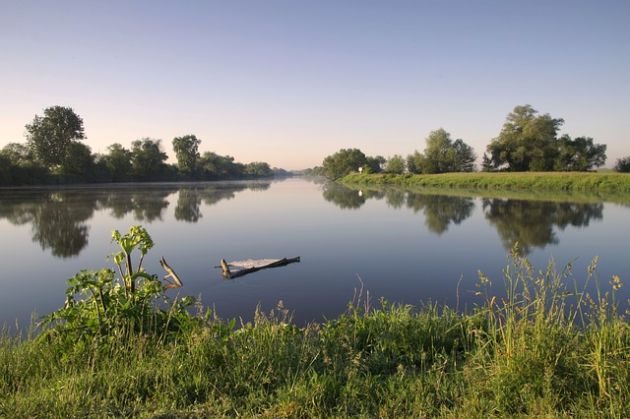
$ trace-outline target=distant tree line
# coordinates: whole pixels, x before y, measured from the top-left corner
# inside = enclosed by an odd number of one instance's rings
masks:
[[[266,162],[238,163],[230,156],[222,156],[212,152],[199,153],[200,140],[193,134],[174,138],[172,142],[176,156],[177,164],[167,164],[168,155],[162,151],[161,140],[144,138],[133,141],[129,150],[118,143],[110,145],[105,154],[95,154],[81,141],[86,138],[82,118],[69,107],[53,106],[44,110],[43,116],[36,115],[31,123],[26,125],[26,143],[10,143],[0,150],[0,186],[67,183],[101,182],[157,181],[244,179],[272,177],[275,173],[285,176],[289,173],[280,169],[272,169]]]
[[[556,119],[547,114],[541,115],[529,105],[515,107],[508,115],[499,135],[490,142],[483,157],[481,170],[486,171],[588,171],[604,165],[606,160],[606,145],[596,144],[591,137],[577,137],[573,139],[568,135],[559,136],[559,130],[563,123],[563,119]],[[343,149],[325,158],[320,166],[308,170],[305,174],[325,176],[334,180],[355,171],[401,174],[406,172],[416,174],[434,174],[452,172],[471,172],[476,170],[475,163],[477,156],[472,148],[461,139],[453,140],[448,132],[441,128],[430,133],[423,152],[416,151],[404,158],[398,154],[386,159],[381,156],[369,157],[358,149]],[[617,161],[616,170],[630,172],[630,157]]]

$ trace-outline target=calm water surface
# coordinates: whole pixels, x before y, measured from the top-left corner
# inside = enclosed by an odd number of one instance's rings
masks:
[[[480,269],[500,285],[507,252],[516,240],[534,263],[543,268],[552,256],[559,266],[572,261],[578,282],[584,280],[586,267],[595,255],[600,257],[599,276],[603,288],[607,289],[611,275],[618,273],[627,284],[618,297],[626,302],[630,283],[630,205],[605,202],[596,197],[540,196],[483,197],[472,194],[440,195],[433,192],[392,189],[355,189],[297,179],[273,182],[233,182],[186,185],[147,185],[49,190],[0,191],[0,247],[2,251],[0,323],[28,323],[32,313],[46,314],[64,302],[65,280],[81,269],[96,269],[111,266],[106,256],[116,250],[110,241],[112,229],[126,230],[130,225],[141,224],[148,228],[156,244],[147,259],[147,270],[163,274],[157,260],[163,255],[184,281],[181,293],[200,296],[205,304],[213,307],[221,317],[250,319],[257,304],[268,311],[281,300],[299,323],[333,317],[344,311],[356,288],[363,284],[374,300],[381,296],[389,300],[417,305],[430,301],[466,308],[480,302],[473,294]],[[234,280],[223,280],[216,266],[220,259],[275,258],[302,256],[302,263],[266,270]]]

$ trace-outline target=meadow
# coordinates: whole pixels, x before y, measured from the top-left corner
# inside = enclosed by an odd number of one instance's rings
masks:
[[[568,417],[623,418],[630,409],[630,327],[616,297],[623,281],[617,276],[603,281],[593,296],[577,286],[570,266],[559,269],[551,264],[539,271],[514,248],[502,278],[489,278],[480,272],[477,286],[478,306],[466,313],[434,305],[415,307],[372,300],[366,290],[358,289],[345,314],[325,322],[297,327],[282,304],[268,314],[257,310],[254,322],[224,321],[189,297],[165,297],[163,281],[143,270],[141,262],[154,243],[142,227],[133,227],[127,234],[113,233],[121,251],[112,256],[116,270],[83,271],[70,280],[65,305],[23,337],[5,334],[0,340],[0,416],[7,417],[236,417]],[[492,281],[502,282],[506,295],[499,298],[490,292]],[[587,282],[597,281],[596,259],[584,274]]]

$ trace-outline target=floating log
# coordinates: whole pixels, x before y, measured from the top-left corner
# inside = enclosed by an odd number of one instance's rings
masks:
[[[166,283],[163,289],[178,288],[182,287],[183,283],[179,277],[174,271],[167,263],[163,256],[159,261],[162,268],[168,273],[163,278]]]
[[[233,267],[240,265],[236,262],[230,263],[221,258],[220,265],[224,277],[228,279],[233,279],[239,277],[262,270],[262,269],[273,268],[287,265],[293,263],[300,262],[300,257],[296,257],[292,258],[285,258],[277,260],[263,260],[263,264],[234,271],[230,269],[231,265]],[[253,260],[246,263],[249,265],[256,265],[257,261]],[[245,265],[245,263],[240,263],[241,265]]]

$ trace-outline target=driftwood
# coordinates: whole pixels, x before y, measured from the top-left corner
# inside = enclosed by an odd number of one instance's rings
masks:
[[[233,279],[268,268],[273,268],[287,265],[293,263],[300,262],[300,257],[295,257],[293,258],[286,258],[280,259],[264,265],[232,271],[230,268],[230,264],[223,259],[221,259],[220,264],[222,271],[223,276],[228,279]]]
[[[168,273],[163,278],[166,283],[163,289],[178,288],[182,287],[183,283],[179,277],[167,263],[163,256],[159,261],[162,268]]]

